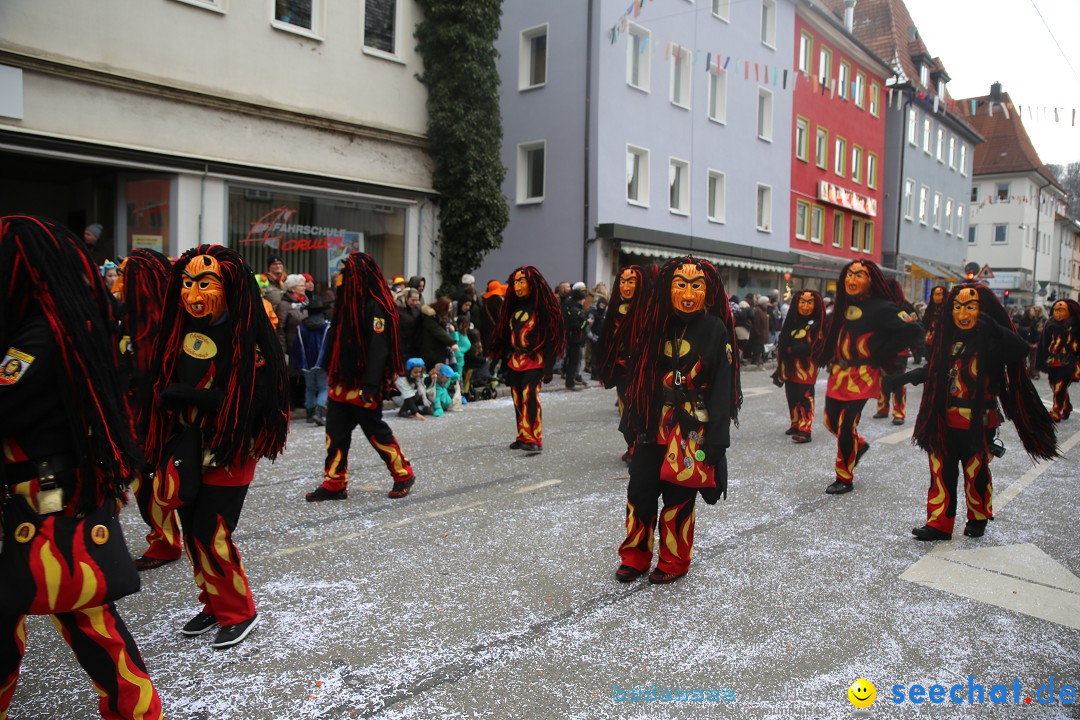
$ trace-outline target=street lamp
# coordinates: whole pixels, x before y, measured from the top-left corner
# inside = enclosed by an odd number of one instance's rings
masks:
[[[1037,295],[1038,290],[1037,267],[1040,241],[1039,235],[1039,231],[1041,219],[1042,195],[1043,190],[1051,185],[1051,182],[1047,182],[1038,189],[1036,208],[1035,247],[1035,255],[1033,263],[1033,278],[1032,305],[1038,305]]]

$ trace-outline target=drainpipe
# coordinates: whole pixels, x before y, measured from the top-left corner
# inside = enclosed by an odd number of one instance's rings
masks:
[[[1050,186],[1053,183],[1048,182],[1038,188],[1038,200],[1036,209],[1037,211],[1035,247],[1035,255],[1032,269],[1033,275],[1032,305],[1038,305],[1037,294],[1038,290],[1037,269],[1040,242],[1039,233],[1041,219],[1042,193],[1045,188]],[[1048,280],[1048,288],[1050,283]]]
[[[901,243],[901,229],[902,225],[905,182],[904,171],[907,137],[906,139],[907,127],[906,114],[914,96],[909,95],[902,105],[900,117],[900,153],[899,174],[897,190],[897,211],[895,236],[896,240],[895,253],[893,268],[898,271],[902,271],[901,255],[900,251]],[[914,89],[911,83],[906,82],[901,84],[894,84],[892,89],[906,91]]]
[[[590,141],[591,115],[591,81],[592,61],[594,0],[588,0],[587,6],[586,59],[585,88],[584,138],[583,209],[583,232],[582,265],[581,279],[591,287],[592,283],[587,278],[588,255],[591,242],[589,218],[590,212],[590,186],[591,156]]]

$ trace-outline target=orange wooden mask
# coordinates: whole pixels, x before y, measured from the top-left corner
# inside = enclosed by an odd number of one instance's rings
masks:
[[[1053,319],[1059,322],[1065,322],[1069,317],[1069,310],[1068,305],[1064,302],[1059,301],[1053,305],[1052,312]]]
[[[677,268],[673,277],[670,290],[672,307],[678,312],[684,314],[693,314],[701,311],[705,308],[706,286],[706,281],[704,273],[698,266],[691,264],[683,264]]]
[[[532,291],[527,277],[523,271],[519,270],[513,275],[513,288],[517,297],[523,299],[528,297]]]
[[[225,289],[219,263],[216,259],[208,255],[199,255],[191,259],[184,269],[181,295],[186,311],[194,318],[208,318],[213,322],[218,320],[226,309]]]
[[[847,293],[852,299],[861,299],[868,295],[870,290],[870,274],[868,268],[860,262],[855,262],[848,269],[845,275],[844,287]]]
[[[980,303],[977,291],[972,288],[963,288],[956,295],[952,304],[952,315],[955,326],[961,330],[970,330],[976,326],[980,310]]]
[[[624,300],[631,300],[636,293],[638,285],[638,277],[632,270],[626,269],[620,274],[619,281],[619,289],[620,297]]]
[[[813,312],[815,308],[815,300],[813,295],[807,291],[799,295],[798,304],[798,313],[802,316],[810,316]]]

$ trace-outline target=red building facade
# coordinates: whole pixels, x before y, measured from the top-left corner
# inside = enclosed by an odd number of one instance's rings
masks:
[[[891,69],[862,46],[833,16],[805,3],[798,3],[795,27],[795,63],[797,74],[793,98],[790,250],[803,254],[804,262],[796,264],[794,286],[818,286],[831,293],[831,285],[806,281],[810,278],[835,279],[838,268],[850,260],[861,258],[880,263],[882,255],[883,196],[882,187],[885,132],[885,79],[892,76]]]

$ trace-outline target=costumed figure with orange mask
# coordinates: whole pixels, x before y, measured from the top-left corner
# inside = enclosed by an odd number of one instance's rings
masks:
[[[1001,456],[1005,447],[994,439],[1003,417],[1011,420],[1027,453],[1034,461],[1057,457],[1055,426],[1026,372],[1027,342],[1018,335],[1001,303],[987,287],[976,284],[966,284],[954,287],[946,296],[945,312],[936,328],[927,365],[885,380],[886,387],[908,382],[925,386],[912,440],[929,455],[930,476],[925,525],[911,530],[918,541],[950,540],[955,525],[958,477],[963,476],[967,511],[966,536],[981,537],[993,516],[990,456]]]
[[[878,395],[876,412],[873,416],[874,420],[889,417],[891,407],[893,425],[903,425],[906,419],[906,388],[903,384],[888,392],[883,391]],[[918,338],[911,348],[905,348],[900,351],[890,370],[894,375],[906,371],[907,360],[911,355],[913,350],[921,351],[925,343],[924,339],[928,332],[924,330],[923,338]],[[891,290],[892,297],[900,299],[898,303],[901,309],[906,315],[905,319],[918,320],[914,306],[904,297],[903,290],[899,282],[891,278],[887,282]]]
[[[153,250],[135,249],[121,262],[119,275],[112,288],[112,293],[122,306],[120,351],[129,382],[128,392],[133,412],[138,416],[145,410],[152,381],[149,375],[153,346],[161,324],[162,306],[170,276],[171,264],[167,257]],[[174,500],[163,496],[166,490],[153,468],[144,467],[131,485],[141,515],[150,530],[146,537],[150,547],[134,561],[136,568],[141,571],[153,569],[179,559],[183,551],[181,533]],[[143,418],[135,417],[136,436],[142,436],[146,430]]]
[[[820,354],[825,340],[825,314],[823,301],[819,292],[804,289],[795,294],[795,308],[788,312],[778,338],[777,349],[777,367],[772,376],[775,385],[784,387],[790,415],[790,427],[784,434],[792,436],[793,443],[802,444],[811,442],[815,407],[815,387],[819,369],[814,357]]]
[[[629,372],[630,339],[634,329],[634,313],[645,305],[643,299],[647,293],[644,274],[640,266],[630,265],[621,270],[618,277],[618,296],[613,308],[610,309],[599,339],[600,355],[593,360],[596,372],[605,387],[616,389],[620,418],[624,411]],[[634,446],[631,441],[622,457],[623,462],[630,463]]]
[[[870,261],[856,260],[845,265],[838,278],[836,295],[824,345],[818,360],[819,365],[831,364],[827,385],[824,419],[826,428],[837,437],[837,452],[834,464],[835,481],[826,488],[827,494],[840,494],[852,491],[855,467],[869,448],[869,443],[858,431],[859,418],[867,401],[880,395],[882,369],[891,370],[899,351],[914,344],[923,334],[922,327],[900,308],[901,298],[895,297],[877,265]]]
[[[382,417],[383,400],[394,387],[394,383],[402,368],[395,301],[376,262],[366,253],[353,252],[342,264],[334,317],[326,341],[328,399],[325,423],[327,453],[322,484],[304,497],[309,502],[347,499],[348,458],[353,430],[358,426],[390,472],[393,484],[388,496],[395,499],[407,496],[415,482],[413,469],[390,428]]]
[[[540,385],[551,380],[554,361],[565,350],[565,338],[559,302],[545,279],[535,267],[523,266],[511,273],[508,282],[510,289],[506,295],[489,349],[489,354],[493,362],[502,361],[512,393],[516,416],[517,436],[509,449],[520,449],[532,454],[541,452],[543,443],[540,397]]]
[[[659,529],[658,563],[649,575],[650,584],[668,584],[687,574],[692,556],[695,521],[695,502],[698,492],[711,505],[727,492],[726,451],[730,443],[729,430],[741,403],[737,353],[733,352],[734,323],[719,273],[711,263],[688,256],[669,260],[660,271],[633,335],[627,403],[620,428],[627,439],[635,442],[627,493],[626,536],[618,550],[621,561],[615,579],[629,583],[648,571],[653,560],[654,535]],[[659,498],[663,497],[663,508],[658,510]]]
[[[1058,300],[1052,307],[1051,318],[1045,324],[1039,343],[1037,353],[1037,369],[1046,372],[1053,395],[1053,406],[1050,412],[1051,418],[1056,422],[1068,419],[1072,411],[1068,390],[1070,384],[1080,380],[1080,304],[1073,300]]]
[[[944,285],[937,285],[932,288],[929,301],[923,313],[922,322],[924,329],[924,338],[926,347],[928,352],[932,344],[935,331],[944,316],[947,322],[947,314],[945,308],[945,298],[949,291]]]
[[[138,648],[113,601],[138,590],[139,582],[116,517],[128,485],[143,461],[133,432],[120,367],[113,301],[85,244],[68,230],[45,219],[26,216],[0,217],[0,350],[4,372],[0,376],[0,445],[4,455],[0,471],[4,551],[0,558],[4,590],[0,597],[0,719],[8,716],[27,643],[25,615],[49,615],[92,681],[102,718],[155,720],[162,717],[161,703]],[[47,662],[41,684],[64,683],[66,674]],[[77,715],[76,708],[67,708],[64,717]]]
[[[283,354],[261,302],[257,281],[239,254],[219,245],[203,245],[185,252],[175,263],[163,304],[162,321],[151,367],[154,383],[148,418],[147,455],[156,469],[153,482],[165,488],[159,495],[171,499],[179,514],[185,545],[200,593],[201,611],[182,628],[183,635],[198,636],[219,627],[212,646],[220,650],[242,642],[258,622],[254,599],[233,535],[259,458],[275,458],[284,446],[288,429],[288,386]]]

